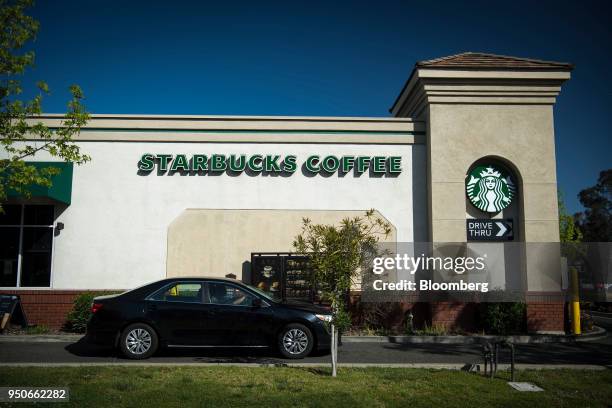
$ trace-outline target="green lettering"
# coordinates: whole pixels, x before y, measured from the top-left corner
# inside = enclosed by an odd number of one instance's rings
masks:
[[[283,162],[283,171],[290,173],[294,173],[297,169],[296,158],[296,156],[292,155],[288,155]]]
[[[168,164],[172,157],[172,155],[170,154],[159,154],[158,153],[157,158],[159,161],[159,170],[164,172],[167,171]]]
[[[170,166],[170,171],[188,171],[190,170],[189,166],[189,162],[184,154],[178,154],[173,161],[171,167]]]
[[[213,154],[211,157],[210,167],[211,171],[218,172],[220,172],[226,170],[227,166],[226,159],[225,155]]]
[[[328,156],[323,159],[323,160],[321,164],[322,169],[327,172],[331,173],[335,172],[339,168],[340,162],[338,158],[334,156]]]
[[[391,156],[388,158],[388,162],[389,172],[392,173],[397,173],[395,174],[401,173],[402,170],[401,165],[401,156]]]
[[[266,172],[280,172],[280,167],[278,163],[279,158],[281,157],[278,155],[266,155],[265,158],[264,164],[264,168]]]
[[[140,160],[138,164],[139,170],[144,171],[151,171],[153,170],[155,165],[154,161],[155,157],[154,155],[149,153],[146,153],[142,155]]]
[[[386,158],[382,156],[375,156],[373,159],[373,172],[376,173],[385,173],[386,171],[385,166],[385,162]]]
[[[308,157],[305,163],[305,166],[307,170],[314,173],[318,173],[320,169],[319,168],[318,166],[319,162],[319,157],[318,155],[314,155]]]
[[[192,156],[191,163],[191,169],[196,172],[202,171],[206,171],[208,167],[207,164],[207,155],[195,154]]]
[[[261,155],[254,155],[249,158],[247,165],[248,169],[255,172],[261,172],[263,169],[263,156]]]
[[[232,171],[237,172],[241,172],[245,170],[246,166],[246,156],[244,155],[239,155],[239,156],[232,154],[229,158],[229,169]]]
[[[346,173],[348,173],[354,166],[355,161],[355,157],[351,156],[343,156],[341,159],[341,172]]]
[[[367,169],[369,167],[370,161],[370,157],[364,156],[359,156],[357,159],[357,171],[360,173],[364,173]]]

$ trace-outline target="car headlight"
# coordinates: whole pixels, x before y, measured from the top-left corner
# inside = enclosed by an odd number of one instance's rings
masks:
[[[326,322],[331,322],[332,320],[332,315],[328,315],[316,314],[314,315],[320,320]]]

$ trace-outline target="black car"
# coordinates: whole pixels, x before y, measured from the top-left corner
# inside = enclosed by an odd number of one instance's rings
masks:
[[[330,333],[327,326],[332,317],[328,310],[309,303],[278,301],[256,288],[231,279],[201,278],[175,278],[158,281],[121,294],[95,297],[92,306],[92,316],[88,322],[86,339],[93,343],[118,347],[126,357],[134,359],[149,358],[160,346],[171,347],[276,347],[285,358],[303,358],[313,350],[326,350],[330,348]]]

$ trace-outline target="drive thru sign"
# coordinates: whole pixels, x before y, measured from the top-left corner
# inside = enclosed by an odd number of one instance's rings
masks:
[[[468,241],[506,241],[513,240],[513,224],[512,219],[466,219],[467,235]]]

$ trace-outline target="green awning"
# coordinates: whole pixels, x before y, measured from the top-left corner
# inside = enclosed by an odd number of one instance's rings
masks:
[[[49,188],[37,185],[32,185],[28,187],[28,191],[30,192],[32,197],[46,197],[56,201],[70,205],[71,201],[73,167],[73,163],[69,162],[40,162],[27,162],[28,165],[32,165],[39,169],[43,168],[52,167],[59,168],[61,172],[50,179],[52,184]],[[20,196],[20,194],[13,191],[9,191],[7,196],[16,197]]]

